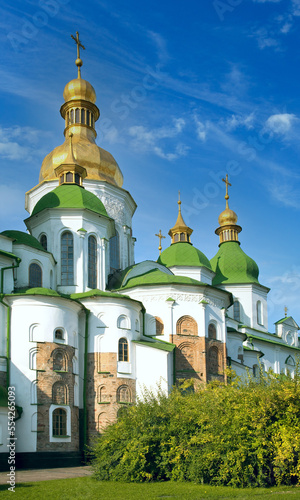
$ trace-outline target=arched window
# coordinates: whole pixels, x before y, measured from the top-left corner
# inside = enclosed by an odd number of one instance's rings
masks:
[[[185,241],[185,234],[184,233],[180,233],[180,241]]]
[[[98,415],[97,427],[97,431],[99,432],[103,431],[103,429],[107,426],[108,420],[107,421],[107,416],[106,412],[103,412]]]
[[[76,108],[75,113],[75,123],[79,123],[80,121],[80,112],[79,108]]]
[[[71,232],[67,231],[62,234],[61,239],[61,285],[70,285],[74,284],[74,257],[73,240],[73,236]]]
[[[72,109],[70,113],[70,123],[73,124],[74,122],[74,109]]]
[[[64,405],[68,404],[68,389],[66,385],[61,382],[58,381],[53,384],[52,389],[52,403],[55,404],[60,405]]]
[[[93,289],[97,288],[97,242],[95,237],[93,236],[89,236],[88,241],[88,287]]]
[[[73,173],[71,172],[67,172],[65,177],[65,181],[68,183],[73,183]]]
[[[47,236],[44,234],[43,233],[40,237],[40,242],[45,251],[47,251]]]
[[[86,112],[86,124],[89,125],[90,125],[90,112],[88,109]]]
[[[82,108],[81,111],[81,123],[84,124],[85,124],[85,109]]]
[[[174,242],[178,242],[179,240],[179,235],[177,232],[174,236]]]
[[[217,336],[217,332],[215,324],[211,323],[210,323],[208,327],[208,337],[209,339],[213,339],[216,340]]]
[[[163,335],[164,333],[164,324],[162,320],[158,317],[155,317],[156,325],[156,335]]]
[[[192,335],[196,336],[198,333],[198,329],[196,321],[190,316],[182,316],[182,317],[178,319],[176,327],[176,333],[180,335]]]
[[[63,371],[63,372],[67,371],[67,360],[65,355],[62,349],[56,349],[53,353],[53,370],[56,371]]]
[[[208,352],[208,369],[209,373],[214,374],[218,374],[219,372],[219,357],[218,348],[214,346],[210,348]]]
[[[57,328],[54,333],[54,341],[59,340],[64,340],[64,330],[61,328]]]
[[[184,342],[178,346],[178,351],[176,348],[176,364],[175,362],[176,367],[178,367],[180,371],[189,371],[193,369],[194,369],[194,350],[193,345],[189,342]]]
[[[260,377],[259,376],[260,371],[259,367],[260,366],[256,364],[254,365],[253,366],[253,376],[256,378]]]
[[[42,271],[41,267],[37,264],[36,263],[32,263],[29,267],[29,287],[33,287],[31,288],[37,287],[41,287],[42,285]]]
[[[125,315],[120,315],[118,318],[117,323],[117,327],[121,329],[130,329],[130,323],[129,318]]]
[[[117,231],[116,230],[116,235],[109,239],[110,259],[110,272],[111,274],[115,272],[116,270],[120,269],[120,256],[119,239],[119,235]]]
[[[263,325],[263,314],[262,303],[261,301],[257,301],[256,305],[257,311],[257,322],[259,325]]]
[[[233,310],[234,320],[239,321],[240,321],[240,304],[238,300],[235,300],[233,306]]]
[[[61,408],[56,408],[53,412],[52,425],[53,423],[53,436],[55,437],[59,437],[66,436],[67,434],[67,414],[65,410]]]
[[[98,403],[108,403],[110,401],[110,397],[109,394],[107,394],[105,386],[99,386],[98,389]]]
[[[94,127],[94,116],[92,112],[91,115],[91,126]]]
[[[117,389],[117,393],[116,396],[117,402],[126,403],[131,403],[131,393],[129,387],[126,385],[122,385]]]
[[[128,343],[127,339],[123,338],[122,337],[119,341],[118,348],[118,361],[126,361],[126,363],[129,359],[128,354]]]

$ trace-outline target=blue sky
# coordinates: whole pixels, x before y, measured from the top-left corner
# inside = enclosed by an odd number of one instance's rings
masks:
[[[84,46],[82,76],[91,82],[96,91],[101,117],[97,124],[98,144],[114,155],[124,175],[124,188],[130,191],[138,206],[133,223],[133,233],[136,238],[136,261],[158,258],[158,239],[153,235],[161,229],[166,238],[163,242],[164,248],[169,244],[168,231],[177,218],[177,196],[180,188],[184,220],[194,231],[191,241],[211,259],[218,250],[218,237],[214,234],[220,212],[225,208],[223,178],[227,172],[232,185],[230,189],[230,206],[239,216],[238,222],[243,228],[240,239],[243,250],[259,264],[260,282],[273,289],[269,295],[269,330],[273,331],[272,323],[283,316],[284,305],[300,323],[299,215],[300,211],[299,133],[300,129],[299,46],[300,0],[227,0],[143,2],[55,0],[15,0],[11,5],[0,6],[0,34],[2,61],[0,68],[0,159],[2,182],[0,186],[0,229],[25,229],[24,193],[37,184],[40,166],[45,155],[63,141],[64,123],[59,113],[64,85],[76,75],[76,46],[69,36],[78,30]]]

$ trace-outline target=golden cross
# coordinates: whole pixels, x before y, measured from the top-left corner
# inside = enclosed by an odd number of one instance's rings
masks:
[[[228,192],[228,186],[232,186],[230,182],[228,180],[228,174],[226,174],[226,178],[221,180],[226,184],[226,193],[225,197],[226,203],[226,208],[230,208],[228,206],[228,201],[229,197]]]
[[[285,312],[285,317],[287,317],[288,308],[285,306],[284,310]]]
[[[81,77],[80,68],[82,65],[82,61],[80,57],[80,46],[84,51],[85,49],[85,48],[82,44],[79,39],[79,33],[80,32],[76,31],[76,37],[71,34],[71,37],[75,42],[77,46],[77,55],[76,64],[78,68],[78,78],[80,78]]]
[[[155,234],[155,237],[156,235],[159,239],[159,248],[158,246],[159,251],[159,255],[161,255],[162,246],[161,245],[161,240],[166,237],[162,235],[161,230],[162,229],[160,229],[158,234]]]

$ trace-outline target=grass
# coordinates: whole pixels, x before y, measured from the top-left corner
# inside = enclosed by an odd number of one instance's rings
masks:
[[[258,500],[259,498],[276,500],[278,498],[282,500],[300,499],[300,488],[296,487],[277,487],[266,489],[262,488],[250,489],[239,489],[227,487],[221,487],[205,486],[189,483],[161,482],[163,483],[122,483],[101,481],[97,481],[91,477],[81,477],[77,478],[45,481],[41,482],[22,483],[17,485],[15,491],[13,498],[41,500],[45,500],[49,499],[54,500],[68,499],[85,500],[95,499],[100,500],[144,500],[167,499],[193,500],[210,499],[251,499]],[[12,492],[7,491],[7,485],[0,485],[0,499],[11,498]]]

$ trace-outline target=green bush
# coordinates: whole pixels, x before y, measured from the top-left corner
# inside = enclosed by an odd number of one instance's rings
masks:
[[[146,390],[142,400],[132,407],[114,424],[110,425],[100,437],[94,449],[95,457],[93,465],[96,477],[101,480],[116,480],[133,482],[170,480],[189,481],[214,485],[225,485],[245,487],[298,484],[300,480],[300,387],[298,374],[294,379],[261,372],[259,382],[249,377],[246,383],[231,375],[229,384],[211,383],[194,393],[187,390],[187,383],[175,388],[168,398],[160,389],[155,395]]]

